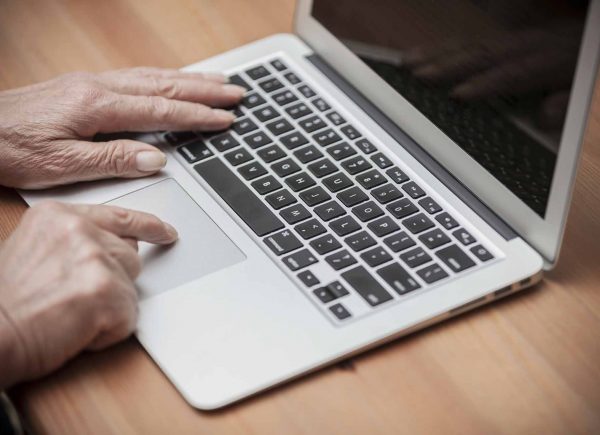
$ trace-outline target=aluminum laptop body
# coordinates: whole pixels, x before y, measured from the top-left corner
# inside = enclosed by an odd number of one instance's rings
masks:
[[[241,120],[225,139],[222,133],[205,135],[142,134],[140,139],[161,147],[169,156],[165,170],[150,178],[87,183],[40,192],[20,192],[29,204],[48,198],[71,202],[112,204],[152,212],[177,227],[181,239],[170,248],[140,247],[145,267],[138,281],[140,299],[137,337],[153,360],[192,406],[206,410],[219,408],[370,348],[513,293],[535,283],[556,261],[574,179],[600,47],[600,2],[592,1],[588,6],[562,132],[557,143],[547,197],[534,207],[523,200],[525,193],[507,187],[417,107],[384,73],[402,65],[406,50],[391,40],[381,41],[376,21],[344,27],[344,8],[360,7],[358,1],[302,0],[297,4],[295,34],[278,34],[186,67],[186,71],[222,71],[250,85],[253,96],[239,114]],[[327,194],[331,207],[319,207],[301,184],[310,178],[314,195]],[[369,199],[354,205],[349,185],[363,191]],[[381,12],[381,29],[385,29],[386,2],[375,2],[370,9]],[[253,199],[250,207],[230,192],[229,184]],[[354,233],[344,234],[345,216],[351,216],[358,226]],[[308,142],[296,147],[288,130],[300,132]],[[332,174],[319,174],[319,159],[328,159]],[[269,190],[275,183],[289,192],[288,199]],[[281,118],[265,121],[270,115],[261,104],[269,105]],[[374,176],[366,176],[352,165],[368,165]],[[512,113],[499,111],[509,120],[506,125],[520,125]],[[300,168],[288,176],[284,158]],[[529,139],[536,136],[534,129],[518,127]],[[263,213],[267,206],[271,214],[260,220],[251,206]],[[327,252],[328,234],[337,247]],[[303,208],[311,215],[295,222]],[[394,202],[387,201],[385,185],[394,196]],[[413,214],[404,216],[405,207],[415,207]],[[291,236],[301,244],[287,247]],[[406,236],[414,245],[402,248]],[[252,171],[263,171],[260,178],[253,178]],[[292,201],[279,208],[276,201]],[[453,220],[438,218],[444,212]],[[322,156],[311,161],[314,151]]]

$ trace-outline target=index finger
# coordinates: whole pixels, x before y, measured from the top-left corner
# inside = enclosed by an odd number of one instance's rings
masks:
[[[178,234],[174,227],[158,218],[154,215],[144,212],[114,206],[104,205],[88,205],[78,204],[68,206],[76,213],[86,217],[99,227],[116,235],[123,238],[130,238],[155,244],[169,244],[174,242],[178,239]]]

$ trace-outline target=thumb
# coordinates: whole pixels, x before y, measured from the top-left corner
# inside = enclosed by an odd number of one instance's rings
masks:
[[[165,166],[167,159],[165,154],[156,147],[138,141],[123,139],[104,142],[78,142],[74,144],[80,151],[77,165],[81,167],[84,171],[78,171],[78,180],[90,180],[115,177],[132,178],[142,177],[156,173]]]

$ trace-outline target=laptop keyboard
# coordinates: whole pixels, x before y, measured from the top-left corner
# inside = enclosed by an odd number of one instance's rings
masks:
[[[490,249],[459,223],[459,219],[433,199],[425,186],[409,177],[396,157],[389,156],[364,135],[359,125],[348,121],[335,107],[335,101],[328,101],[281,59],[274,59],[231,75],[230,81],[249,90],[240,106],[234,109],[237,117],[229,131],[215,133],[169,132],[163,136],[196,172],[236,213],[312,300],[336,323],[344,323],[450,279],[494,259]]]

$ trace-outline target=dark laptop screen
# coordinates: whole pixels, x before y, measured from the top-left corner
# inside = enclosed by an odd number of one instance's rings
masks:
[[[588,5],[587,1],[567,0],[368,0],[314,0],[312,15],[466,152],[543,218],[545,212]]]

